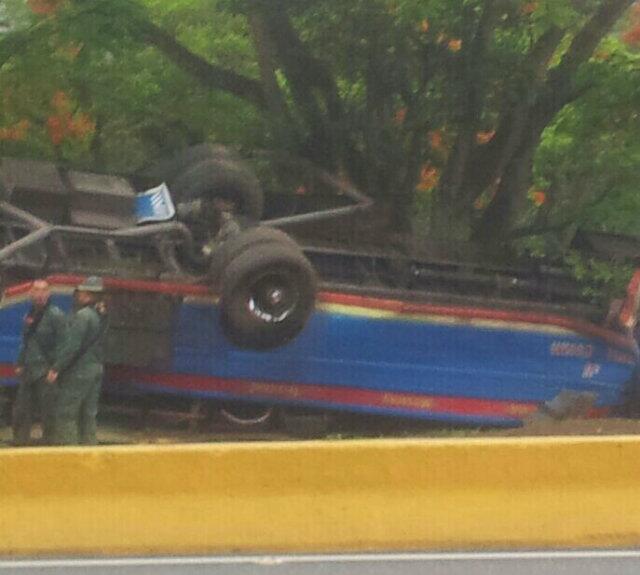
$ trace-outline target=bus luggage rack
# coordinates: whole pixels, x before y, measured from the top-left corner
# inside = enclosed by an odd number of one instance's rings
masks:
[[[581,286],[566,271],[546,266],[542,268],[506,267],[465,262],[431,261],[392,254],[385,254],[373,252],[359,252],[331,248],[306,246],[304,252],[317,270],[327,288],[386,297],[395,296],[408,300],[425,301],[446,305],[494,305],[498,308],[535,309],[539,307],[560,312],[569,310],[577,315],[594,320],[601,320],[605,311],[583,294]]]
[[[193,249],[193,240],[190,230],[183,224],[175,221],[141,226],[135,226],[112,230],[78,226],[50,224],[3,200],[0,204],[0,268],[16,267],[36,273],[46,273],[66,271],[104,273],[115,275],[134,275],[154,277],[162,273],[187,274],[176,258],[176,247],[183,246],[185,250]]]
[[[582,316],[599,317],[603,312],[581,294],[580,286],[565,272],[554,268],[542,269],[510,268],[474,263],[438,261],[428,261],[390,253],[357,251],[309,246],[301,246],[326,286],[339,285],[341,290],[359,291],[394,290],[411,299],[427,299],[451,303],[475,303],[476,299],[495,300],[497,306],[533,306],[541,304],[570,308]],[[60,272],[89,273],[142,278],[173,277],[186,281],[202,279],[189,273],[178,255],[179,250],[187,253],[195,251],[193,236],[186,225],[175,221],[110,230],[97,228],[50,224],[7,202],[0,202],[0,268],[22,269],[31,276]]]

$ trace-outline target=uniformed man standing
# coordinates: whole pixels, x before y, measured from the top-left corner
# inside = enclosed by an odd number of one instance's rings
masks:
[[[240,225],[236,219],[234,214],[235,210],[235,204],[230,200],[223,198],[216,198],[214,201],[215,208],[218,214],[219,222],[219,227],[215,238],[216,242],[221,243],[239,234],[242,230]]]
[[[201,248],[202,255],[206,258],[210,258],[218,246],[240,233],[242,229],[234,214],[235,208],[234,202],[224,197],[216,197],[211,200],[198,199],[193,201],[178,204],[177,209],[178,217],[183,220],[194,221],[204,227],[209,238]]]
[[[69,445],[78,444],[93,445],[97,443],[97,411],[103,375],[103,347],[107,321],[104,303],[101,298],[103,283],[99,277],[88,277],[76,290],[76,310],[70,320],[66,336],[59,348],[51,370],[47,376],[47,381],[52,385],[57,383],[58,390],[54,413],[54,443],[58,445]]]
[[[45,383],[45,378],[52,365],[56,355],[56,347],[64,339],[66,322],[63,312],[50,302],[50,286],[45,280],[37,280],[33,283],[30,295],[32,305],[24,320],[22,343],[17,362],[16,373],[20,377],[13,415],[13,441],[15,445],[28,445],[31,440],[31,429],[35,413],[39,406],[42,421],[43,433],[43,443],[50,443],[52,439],[53,421],[53,410],[55,402],[55,388]]]

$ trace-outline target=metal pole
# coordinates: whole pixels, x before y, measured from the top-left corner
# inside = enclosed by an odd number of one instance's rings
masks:
[[[47,238],[51,234],[53,227],[43,227],[32,232],[26,236],[1,249],[0,250],[0,262],[12,255],[16,252],[33,245]]]
[[[15,206],[5,201],[0,201],[0,212],[3,212],[8,215],[22,221],[32,228],[37,229],[48,227],[50,227],[50,224]]]
[[[362,211],[369,208],[370,204],[364,205],[356,205],[339,208],[333,208],[309,213],[266,220],[261,221],[261,225],[268,226],[279,226],[291,224],[295,224],[313,222],[349,215],[356,212]]]

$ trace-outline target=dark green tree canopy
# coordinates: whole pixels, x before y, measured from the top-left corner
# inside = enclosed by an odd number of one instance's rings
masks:
[[[10,0],[0,18],[0,79],[4,104],[0,116],[1,153],[47,156],[101,170],[129,171],[165,151],[208,139],[247,148],[262,147],[299,155],[350,180],[389,208],[396,230],[418,225],[437,237],[475,240],[489,247],[506,246],[535,235],[566,233],[577,224],[628,231],[639,206],[634,186],[639,159],[638,126],[640,7],[632,0],[32,0],[26,3]],[[416,206],[428,217],[414,218]]]

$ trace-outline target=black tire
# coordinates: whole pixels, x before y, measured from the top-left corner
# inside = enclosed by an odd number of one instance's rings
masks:
[[[239,161],[235,153],[229,149],[223,146],[209,143],[203,143],[187,147],[168,156],[157,159],[141,170],[136,175],[156,185],[165,182],[171,189],[179,176],[192,166],[203,161],[212,160]]]
[[[255,226],[245,230],[241,233],[225,242],[216,250],[212,257],[210,265],[210,278],[215,288],[219,287],[218,284],[221,280],[225,270],[229,263],[247,250],[260,246],[268,244],[277,244],[284,245],[302,255],[302,252],[295,240],[284,232],[274,228]]]
[[[238,346],[261,350],[271,349],[283,345],[297,336],[304,327],[315,305],[317,282],[315,271],[305,256],[284,244],[270,243],[245,251],[230,262],[223,274],[220,306],[222,327],[227,337]]]
[[[206,160],[194,164],[176,178],[170,190],[175,203],[199,199],[212,200],[216,198],[222,198],[232,201],[236,207],[235,212],[238,217],[249,222],[257,222],[262,218],[263,208],[263,195],[259,182],[253,173],[248,169],[235,162],[224,160]]]

